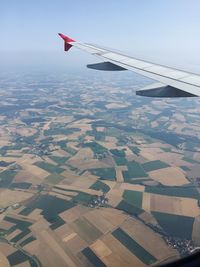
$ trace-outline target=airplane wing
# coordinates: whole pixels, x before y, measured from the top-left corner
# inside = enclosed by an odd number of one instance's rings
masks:
[[[129,70],[154,80],[158,82],[139,90],[135,92],[138,95],[153,97],[189,97],[200,96],[200,75],[195,74],[172,68],[146,61],[137,59],[115,51],[92,44],[88,43],[78,42],[68,37],[63,34],[59,33],[59,35],[64,41],[64,50],[67,51],[73,46],[74,46],[99,58],[103,60],[103,62],[87,65],[88,68],[99,70],[112,71],[116,71]]]

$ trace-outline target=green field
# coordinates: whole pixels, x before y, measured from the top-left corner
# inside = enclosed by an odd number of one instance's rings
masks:
[[[91,196],[92,195],[83,192],[79,192],[76,196],[73,197],[73,202],[81,203],[82,204],[86,204],[84,205],[88,204],[89,200],[90,202]]]
[[[200,198],[200,194],[198,192],[195,188],[187,187],[174,187],[162,186],[157,187],[153,186],[146,186],[145,188],[145,192],[153,193],[155,194],[166,195],[180,197],[185,197],[198,199]]]
[[[54,156],[50,156],[49,158],[56,162],[56,163],[61,165],[65,163],[68,159],[68,157],[64,157]]]
[[[53,173],[51,174],[45,178],[44,183],[46,183],[54,185],[58,184],[58,183],[64,179],[64,177],[56,173]]]
[[[94,130],[88,131],[86,133],[87,135],[94,136],[96,141],[105,141],[105,133],[103,132],[96,131],[96,129],[92,129]]]
[[[55,127],[44,131],[44,135],[46,136],[61,135],[59,134],[67,135],[74,134],[72,133],[77,132],[81,130],[78,128],[69,128],[69,129],[61,127],[57,126],[59,127]]]
[[[70,154],[73,155],[74,155],[78,152],[76,150],[70,147],[66,146],[66,147],[62,149],[64,150]]]
[[[187,162],[191,163],[195,163],[199,164],[200,162],[197,161],[191,158],[187,157],[183,157],[182,159]]]
[[[165,213],[156,212],[152,212],[153,215],[156,219],[165,232],[172,236],[181,238],[190,239],[192,238],[192,232],[193,228],[194,218],[185,216],[174,215]]]
[[[90,147],[95,154],[100,154],[107,153],[108,150],[106,148],[95,142],[88,142],[90,143],[86,143],[85,142],[84,147]]]
[[[29,237],[21,242],[21,243],[18,244],[22,247],[35,240],[37,239],[33,236],[31,236]]]
[[[179,167],[185,171],[190,171],[191,169],[189,167],[185,166],[181,166]]]
[[[163,168],[169,167],[169,165],[159,160],[154,160],[156,161],[152,161],[142,164],[143,169],[147,172]]]
[[[114,156],[119,157],[125,157],[126,155],[124,150],[114,149],[110,149],[110,151]]]
[[[42,161],[40,162],[33,163],[35,164],[35,165],[51,173],[60,173],[64,171],[64,169],[49,163]]]
[[[119,166],[122,166],[127,165],[127,159],[125,157],[121,157],[113,156],[114,159],[116,164]]]
[[[54,220],[51,220],[51,224],[50,227],[53,231],[54,230],[63,225],[66,223],[60,216],[57,216],[52,219]]]
[[[8,187],[12,182],[12,181],[17,173],[15,170],[8,170],[10,169],[6,170],[0,173],[0,187]]]
[[[88,246],[87,249],[86,247],[83,251],[82,249],[82,253],[88,260],[92,265],[90,266],[101,267],[106,267],[106,266],[96,255]]]
[[[90,185],[90,189],[98,190],[102,190],[104,192],[108,192],[110,189],[110,187],[101,181],[99,180],[97,181],[91,186]]]
[[[81,238],[83,238],[86,242],[90,243],[94,241],[99,238],[102,234],[96,227],[87,220],[83,218],[75,220],[70,226],[74,229],[75,232],[79,234]]]
[[[116,172],[114,168],[96,168],[98,169],[94,169],[90,170],[92,174],[93,174],[100,177],[100,179],[105,180],[116,180]]]
[[[130,182],[132,178],[145,177],[149,176],[145,173],[145,172],[143,168],[142,168],[140,164],[134,161],[132,161],[127,163],[128,171],[122,171],[122,172],[124,179],[125,182]]]
[[[120,210],[122,210],[128,213],[129,214],[136,216],[142,213],[143,211],[143,210],[131,204],[124,200],[122,200],[117,206],[116,208]]]
[[[130,204],[135,206],[139,208],[143,207],[142,206],[143,193],[141,192],[129,190],[125,190],[123,194],[124,201],[125,200]]]
[[[117,228],[116,230],[112,232],[112,235],[118,240],[128,249],[138,258],[144,263],[147,265],[148,265],[152,264],[156,262],[156,258],[153,256],[141,246],[134,240],[125,232],[120,228]]]
[[[140,151],[140,149],[138,147],[134,146],[129,148],[131,149],[131,150],[134,154],[139,155]]]

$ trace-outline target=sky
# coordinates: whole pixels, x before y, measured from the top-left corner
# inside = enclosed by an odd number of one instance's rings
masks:
[[[62,32],[76,40],[90,42],[120,50],[137,57],[172,66],[200,73],[200,55],[199,51],[200,43],[200,36],[199,32],[200,26],[200,0],[72,0],[36,0],[32,1],[24,0],[0,0],[0,34],[1,38],[0,45],[0,66],[35,65],[74,68],[82,68],[85,64],[96,62],[96,59],[79,51],[74,48],[69,54],[64,54],[62,41],[57,35],[58,32]]]

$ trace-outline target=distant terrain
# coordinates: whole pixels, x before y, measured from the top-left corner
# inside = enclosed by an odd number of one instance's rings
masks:
[[[94,74],[89,76],[85,74],[41,73],[23,74],[11,73],[0,73],[0,258],[1,266],[23,267],[86,266],[102,267],[107,266],[150,266],[176,259],[189,254],[200,245],[200,102],[199,98],[171,99],[152,99],[135,96],[135,91],[149,82],[132,74]]]

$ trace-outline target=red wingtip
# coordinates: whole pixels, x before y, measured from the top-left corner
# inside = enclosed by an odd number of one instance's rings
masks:
[[[58,34],[66,43],[70,42],[74,42],[76,41],[67,36],[61,33],[58,33]]]

